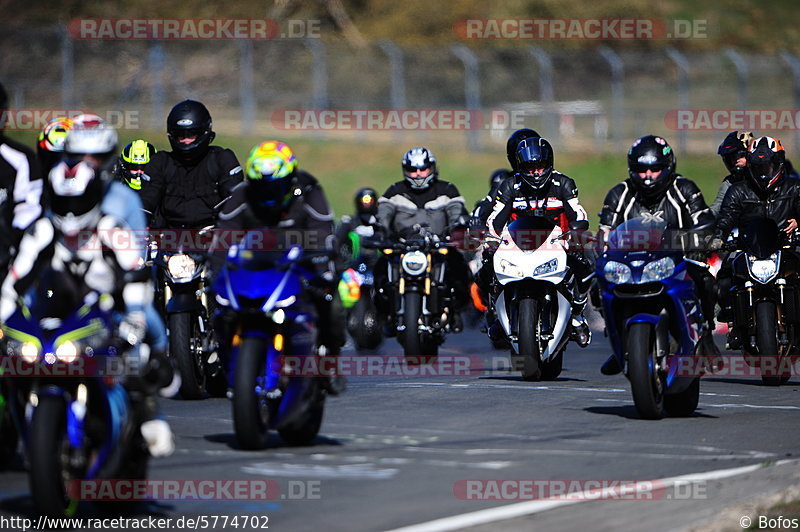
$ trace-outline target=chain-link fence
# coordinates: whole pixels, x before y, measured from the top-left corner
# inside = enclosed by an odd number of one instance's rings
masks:
[[[211,109],[217,130],[231,134],[276,134],[374,142],[411,138],[423,143],[436,136],[437,142],[461,143],[472,149],[496,149],[514,127],[532,126],[567,150],[618,151],[636,137],[652,132],[664,135],[683,151],[710,152],[729,129],[748,129],[748,123],[724,121],[707,125],[696,111],[688,121],[676,121],[677,110],[785,110],[800,108],[800,62],[786,51],[771,56],[727,49],[716,52],[682,53],[674,49],[650,50],[613,49],[603,46],[576,52],[535,46],[483,43],[474,46],[400,47],[386,40],[359,50],[344,43],[322,39],[228,40],[75,40],[63,27],[1,26],[0,43],[4,58],[0,76],[10,95],[12,109],[90,108],[97,111],[136,112],[137,121],[126,124],[129,128],[162,129],[170,106],[187,97],[201,100]],[[362,110],[423,109],[432,110],[470,110],[481,118],[465,127],[418,128],[350,127],[284,127],[285,110]],[[768,130],[790,146],[800,147],[796,118]]]

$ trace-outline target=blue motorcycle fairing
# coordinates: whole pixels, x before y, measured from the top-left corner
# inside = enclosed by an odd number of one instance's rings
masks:
[[[688,276],[682,253],[677,250],[665,249],[658,233],[652,233],[653,227],[638,225],[629,221],[628,231],[645,229],[645,244],[636,249],[629,245],[609,250],[597,260],[596,272],[609,339],[615,356],[624,368],[624,333],[633,323],[642,322],[650,323],[656,328],[662,326],[662,320],[668,318],[668,330],[671,336],[678,340],[678,350],[674,353],[668,353],[666,360],[669,370],[665,378],[665,392],[669,394],[679,392],[686,388],[695,377],[677,376],[682,364],[690,362],[695,353],[695,346],[699,340],[700,306],[695,294],[694,281]],[[643,270],[649,263],[669,256],[675,265],[672,275],[659,281],[642,281]],[[617,285],[605,278],[605,266],[610,261],[620,262],[631,269],[631,280]],[[648,287],[655,291],[656,285],[660,285],[659,292],[648,292]],[[621,226],[612,232],[612,241],[614,234]],[[666,317],[661,313],[666,310]]]

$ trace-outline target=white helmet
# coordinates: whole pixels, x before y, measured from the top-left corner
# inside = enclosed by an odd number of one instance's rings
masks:
[[[109,155],[116,152],[118,141],[117,131],[105,122],[101,117],[93,114],[83,114],[74,118],[72,129],[68,132],[64,147],[66,154],[79,155],[87,154],[98,155]]]

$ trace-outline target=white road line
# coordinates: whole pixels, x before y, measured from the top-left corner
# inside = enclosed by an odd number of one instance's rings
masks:
[[[575,504],[589,500],[597,500],[596,491],[586,490],[573,499],[565,500],[560,499],[556,500],[551,499],[527,501],[504,506],[466,513],[390,530],[389,532],[441,532],[461,529],[475,526],[539,513],[555,508]],[[651,482],[661,482],[665,487],[672,487],[678,483],[717,480],[745,474],[763,468],[763,463],[748,466],[695,473],[659,479]],[[781,465],[792,462],[792,460],[783,460],[773,465]]]

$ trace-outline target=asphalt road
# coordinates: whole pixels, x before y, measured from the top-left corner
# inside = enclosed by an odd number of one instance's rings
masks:
[[[800,378],[780,388],[765,388],[757,378],[716,377],[702,379],[700,405],[694,417],[647,421],[638,419],[625,377],[603,377],[597,369],[610,350],[601,333],[585,351],[571,345],[566,354],[563,375],[555,382],[527,383],[510,370],[506,353],[493,350],[480,332],[470,330],[449,337],[440,355],[480,357],[486,369],[470,375],[439,375],[369,376],[350,378],[347,394],[329,399],[320,436],[311,447],[287,447],[276,434],[265,451],[247,452],[236,449],[228,400],[163,401],[163,409],[176,435],[177,452],[171,457],[151,461],[150,479],[219,479],[272,480],[280,491],[272,501],[228,500],[161,500],[145,504],[139,516],[179,517],[255,515],[268,517],[269,531],[331,530],[335,531],[388,530],[466,514],[460,521],[449,520],[432,523],[428,530],[457,529],[478,525],[487,530],[552,530],[640,528],[645,523],[678,530],[713,518],[717,509],[797,482],[793,461],[800,453]],[[538,481],[549,490],[591,488],[601,481],[613,489],[599,500],[546,508],[541,501],[520,502],[514,491],[499,495],[506,500],[462,500],[495,494],[498,483],[474,481],[513,479],[517,488]],[[0,473],[0,517],[32,517],[26,474],[20,458],[7,473]],[[642,480],[636,487],[646,493],[632,500],[617,500],[614,484]],[[378,352],[384,355],[401,353],[395,340],[387,340]],[[224,527],[218,516],[216,530],[256,529],[241,522]],[[782,461],[777,466],[752,472],[741,467]],[[732,469],[732,473],[713,473],[703,477],[699,473]],[[503,507],[493,516],[480,510]],[[664,487],[666,491],[650,491],[647,486]]]

